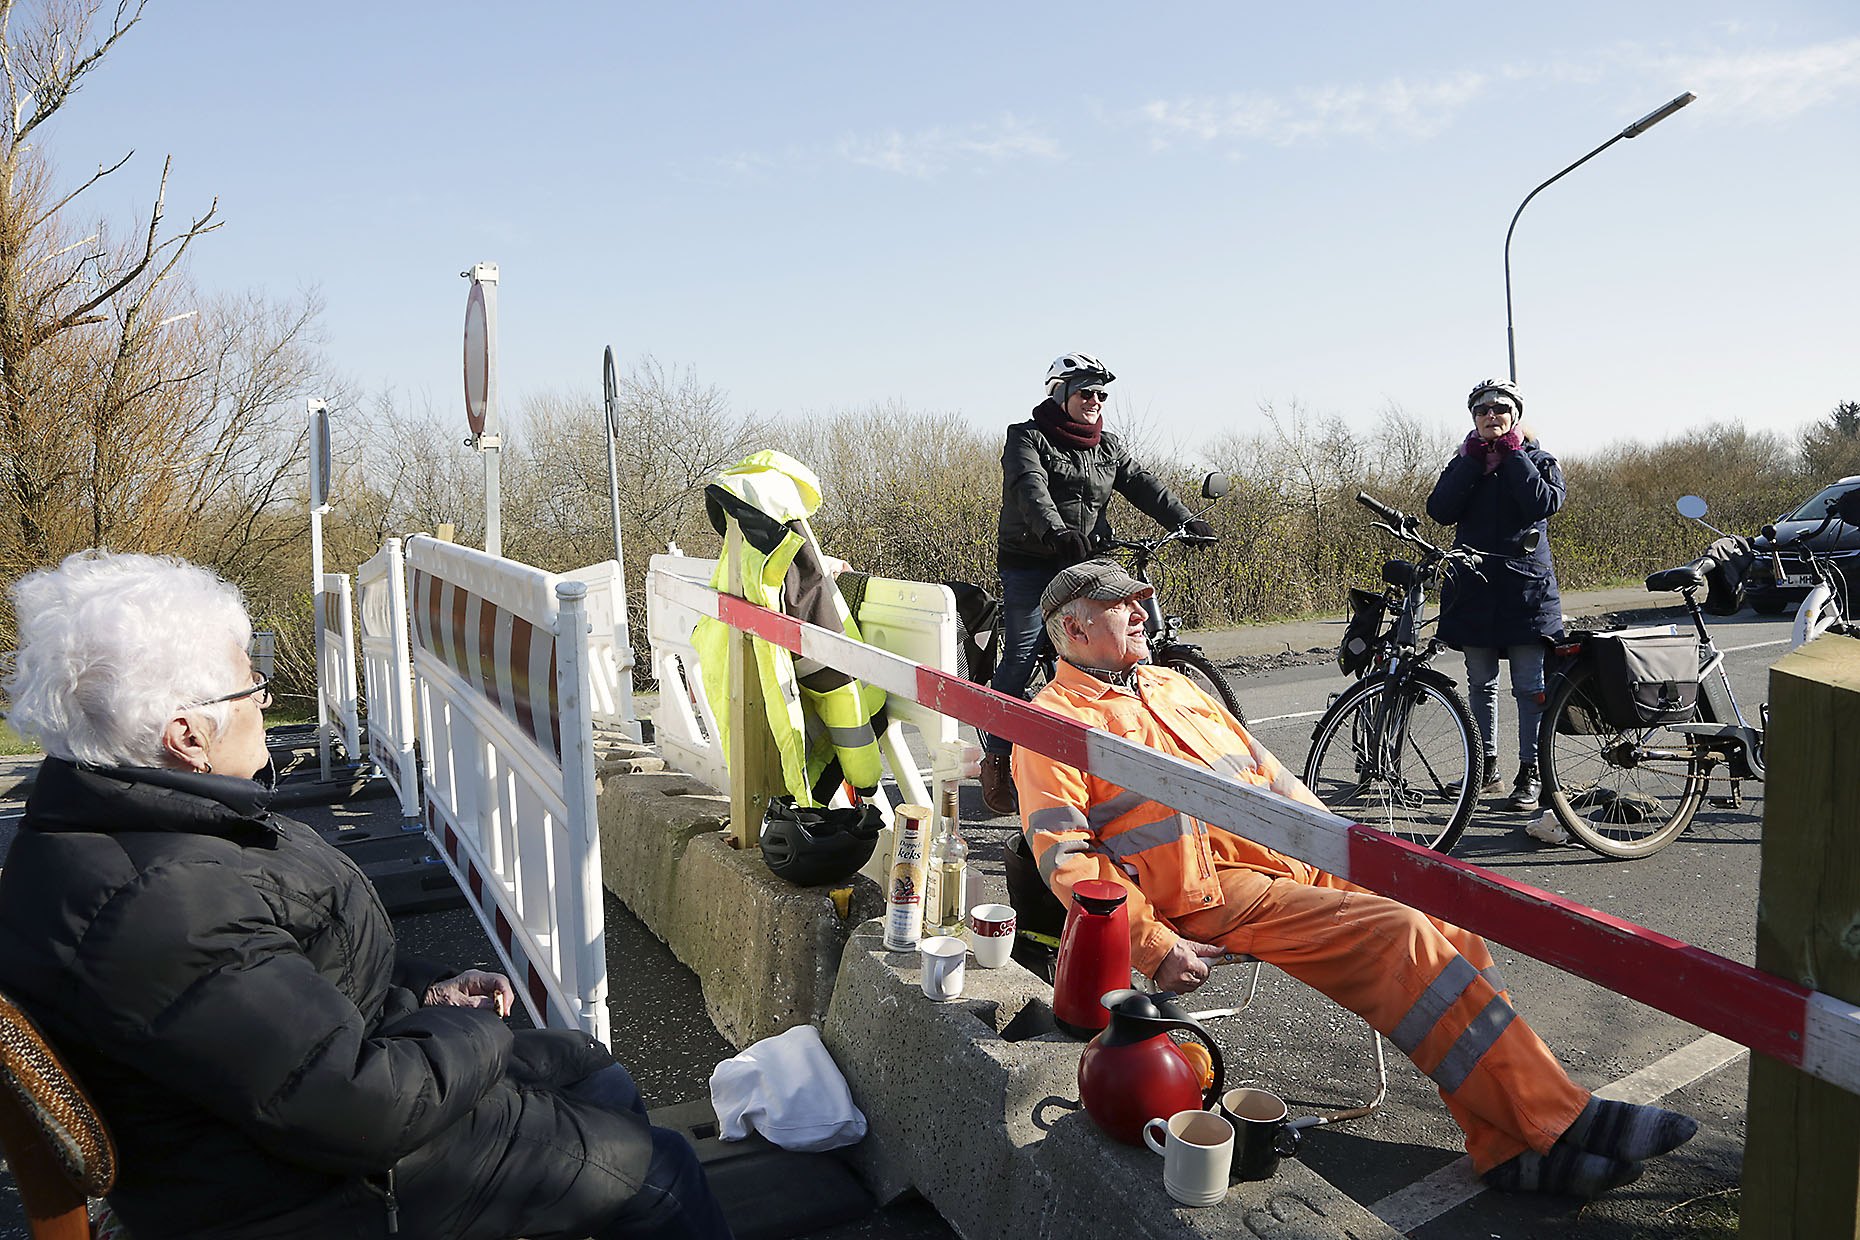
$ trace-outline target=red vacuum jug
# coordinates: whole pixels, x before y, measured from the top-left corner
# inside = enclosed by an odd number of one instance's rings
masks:
[[[1059,1026],[1074,1037],[1089,1038],[1105,1027],[1110,1017],[1100,998],[1108,992],[1129,989],[1131,965],[1126,889],[1110,880],[1084,880],[1073,885],[1073,902],[1062,931],[1054,980],[1054,1016]]]
[[[1108,1027],[1085,1048],[1078,1068],[1080,1098],[1087,1113],[1107,1136],[1132,1145],[1142,1145],[1142,1131],[1149,1118],[1167,1119],[1180,1111],[1207,1108],[1223,1095],[1224,1065],[1221,1050],[1202,1025],[1172,1004],[1126,988],[1108,996]],[[1174,1028],[1192,1032],[1209,1050],[1214,1071],[1211,1086],[1204,1094],[1200,1073],[1167,1035]]]

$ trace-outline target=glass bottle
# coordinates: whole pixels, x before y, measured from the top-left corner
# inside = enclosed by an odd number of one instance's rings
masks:
[[[967,869],[968,846],[961,833],[955,784],[951,782],[945,790],[942,800],[941,828],[932,845],[927,860],[925,927],[927,934],[960,935],[966,931],[968,874]]]

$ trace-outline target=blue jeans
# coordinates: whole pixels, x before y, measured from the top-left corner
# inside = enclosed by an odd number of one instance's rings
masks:
[[[1544,675],[1545,647],[1540,641],[1506,648],[1467,646],[1463,650],[1467,668],[1470,705],[1488,756],[1496,756],[1497,696],[1498,663],[1502,654],[1509,662],[1512,693],[1518,704],[1518,749],[1520,766],[1536,762],[1539,723],[1544,705]]]
[[[696,1152],[682,1134],[654,1126],[651,1131],[653,1151],[644,1181],[638,1192],[594,1235],[593,1240],[731,1240],[732,1233],[710,1189]],[[646,1112],[637,1086],[625,1068],[618,1062],[568,1087],[567,1094],[612,1110],[629,1111],[644,1118]]]
[[[1001,568],[1003,588],[997,662],[990,687],[1013,698],[1022,696],[1033,671],[1035,654],[1043,626],[1040,607],[1041,595],[1060,570],[1056,567],[1049,569]],[[1009,754],[1013,743],[989,734],[983,737],[984,751],[994,754]]]

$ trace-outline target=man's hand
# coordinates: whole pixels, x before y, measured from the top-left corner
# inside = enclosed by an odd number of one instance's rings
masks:
[[[1187,542],[1196,545],[1213,545],[1219,541],[1218,536],[1209,522],[1196,518],[1186,522],[1182,528]]]
[[[1224,948],[1179,937],[1153,975],[1153,979],[1161,989],[1180,995],[1189,993],[1200,987],[1209,977],[1211,967],[1206,961],[1227,954]]]
[[[431,985],[422,1002],[428,1006],[454,1006],[474,1008],[494,1007],[500,1017],[508,1016],[514,1006],[515,994],[510,981],[502,974],[472,969]]]

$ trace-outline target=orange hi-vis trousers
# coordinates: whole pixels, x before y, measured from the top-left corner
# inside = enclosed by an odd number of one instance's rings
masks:
[[[1225,904],[1172,919],[1180,935],[1268,961],[1364,1018],[1436,1082],[1447,1108],[1463,1132],[1476,1172],[1480,1174],[1530,1148],[1542,1154],[1576,1120],[1590,1094],[1572,1082],[1540,1038],[1514,1011],[1482,938],[1326,873],[1317,872],[1311,884],[1247,869],[1222,867],[1218,874]]]

